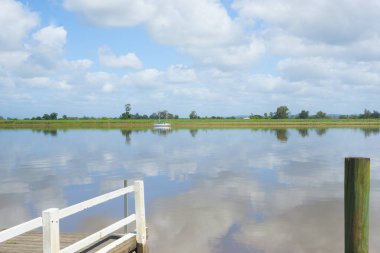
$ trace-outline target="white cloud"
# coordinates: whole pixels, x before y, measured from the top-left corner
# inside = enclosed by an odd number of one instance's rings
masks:
[[[1,68],[0,69],[0,88],[3,89],[3,93],[5,92],[5,88],[8,91],[16,86],[13,79],[8,72]]]
[[[87,90],[91,89],[92,93],[92,97],[96,97],[98,95],[103,96],[105,95],[101,93],[106,93],[110,94],[112,93],[119,88],[122,83],[121,78],[120,78],[116,75],[106,72],[87,72],[85,75],[83,82],[82,89],[86,91]]]
[[[289,80],[302,81],[302,80],[316,83],[317,84],[325,80],[330,81],[335,81],[347,85],[361,86],[372,85],[380,86],[380,76],[378,72],[372,63],[360,62],[348,62],[318,57],[313,57],[309,58],[287,59],[279,62],[279,68]]]
[[[197,63],[228,69],[232,67],[250,66],[254,63],[266,52],[288,56],[292,55],[337,57],[346,59],[375,60],[380,56],[380,51],[377,46],[380,36],[380,28],[376,25],[380,18],[376,10],[378,5],[375,0],[363,2],[358,0],[349,2],[342,0],[337,1],[317,0],[305,2],[294,0],[284,2],[279,0],[236,0],[231,5],[238,15],[233,19],[219,0],[199,0],[193,1],[179,0],[138,1],[134,4],[126,5],[124,1],[120,0],[111,1],[106,4],[99,1],[75,0],[66,0],[65,5],[69,10],[73,10],[82,15],[90,22],[97,25],[116,26],[127,26],[141,24],[145,26],[156,41],[175,46],[183,52],[190,54]],[[133,11],[137,13],[142,12],[150,14],[135,22],[122,24],[123,17],[118,19],[122,22],[114,24],[107,21],[111,18],[117,18],[119,9],[127,13]]]
[[[225,9],[219,1],[211,0],[197,0],[193,1],[179,0],[175,1],[169,0],[161,0],[157,2],[158,10],[155,14],[147,23],[149,29],[154,38],[162,43],[173,44],[185,49],[196,47],[206,47],[229,44],[234,42],[240,34],[240,29],[229,16]]]
[[[320,1],[314,0],[305,3],[299,0],[236,0],[231,3],[232,10],[227,10],[226,3],[216,0],[197,0],[193,1],[179,0],[112,0],[108,1],[64,0],[64,7],[84,18],[89,23],[108,28],[117,26],[119,32],[134,26],[136,30],[145,29],[149,36],[174,53],[158,63],[154,60],[142,63],[137,52],[114,53],[110,48],[95,46],[99,54],[87,56],[96,62],[82,56],[78,59],[68,59],[65,49],[70,28],[57,25],[38,27],[40,17],[19,1],[3,0],[0,4],[0,24],[5,30],[0,37],[0,90],[2,102],[37,97],[36,91],[50,93],[45,98],[70,91],[70,96],[80,100],[86,96],[93,98],[106,97],[115,101],[124,99],[126,94],[136,101],[143,100],[147,110],[155,107],[154,103],[168,97],[167,107],[182,108],[177,112],[186,116],[189,107],[198,108],[199,113],[212,114],[225,114],[250,113],[254,109],[258,113],[268,112],[280,104],[286,104],[293,110],[303,109],[316,110],[322,105],[328,109],[333,107],[336,113],[368,107],[375,109],[380,105],[376,96],[380,91],[380,48],[380,28],[376,25],[380,19],[376,10],[377,2],[373,0],[363,2],[338,0],[333,2],[325,0]],[[184,53],[186,58],[185,63],[180,60]],[[73,58],[72,51],[67,54]],[[147,53],[146,60],[152,56]],[[108,69],[103,67],[126,69]],[[94,52],[93,48],[87,52]]]
[[[66,60],[63,54],[67,39],[67,32],[65,28],[61,26],[50,25],[36,30],[33,34],[27,33],[31,30],[25,30],[23,36],[13,37],[10,34],[10,40],[16,45],[21,45],[16,48],[4,50],[0,49],[0,67],[7,77],[11,82],[14,88],[13,92],[18,93],[17,88],[22,88],[26,83],[29,87],[50,88],[69,91],[73,87],[71,81],[78,78],[78,73],[91,67],[92,63],[89,59],[70,60]],[[19,12],[14,11],[13,15],[23,15],[17,19],[22,20],[26,18],[34,17],[38,22],[38,16],[30,11],[24,6],[18,3],[12,5],[9,1],[8,6],[15,6],[19,8]],[[32,93],[31,89],[22,91]],[[3,1],[0,4],[4,4],[8,2]],[[18,41],[12,41],[16,37]],[[20,14],[20,9],[23,12]],[[4,26],[9,28],[9,25]],[[8,88],[12,86],[8,85]]]
[[[65,80],[61,80],[55,83],[55,87],[62,90],[70,90],[72,89],[72,85],[71,85]]]
[[[265,51],[264,44],[258,39],[250,35],[246,36],[243,32],[243,27],[229,16],[226,9],[219,1],[213,0],[197,0],[193,1],[181,0],[162,0],[149,2],[149,4],[129,5],[122,1],[112,1],[105,4],[98,1],[76,0],[66,0],[65,5],[67,9],[74,10],[82,15],[90,22],[96,25],[115,26],[124,26],[136,25],[140,23],[144,25],[155,40],[161,43],[175,46],[181,51],[191,55],[196,62],[208,65],[216,65],[222,67],[238,67],[244,65],[250,65],[256,61]],[[119,17],[120,23],[109,22],[109,20],[117,17],[120,10],[124,11],[123,15],[128,17],[128,13],[133,12],[135,8],[138,8],[137,12],[147,12],[151,14],[136,22],[127,22],[123,23],[123,19]],[[110,59],[103,61],[104,65],[119,66],[124,64],[118,63],[122,60],[111,55]],[[75,3],[75,8],[69,7]],[[137,3],[143,3],[138,0]]]
[[[170,0],[148,1],[140,0],[136,1],[122,0],[113,0],[105,2],[100,0],[64,0],[64,6],[67,10],[78,12],[86,18],[90,22],[97,25],[117,27],[120,26],[133,26],[142,23],[146,24],[154,37],[161,42],[172,44],[189,45],[218,45],[228,43],[235,39],[237,28],[219,1],[211,0],[198,0],[194,1],[178,0],[174,1]]]
[[[378,61],[380,55],[380,51],[377,46],[380,42],[380,33],[360,40],[348,43],[344,45],[334,45],[307,39],[286,33],[283,31],[273,30],[265,34],[267,49],[273,54],[288,57],[318,57],[335,58],[347,61]]]
[[[123,82],[129,85],[140,87],[158,87],[163,84],[162,83],[162,79],[163,73],[160,71],[156,69],[146,69],[126,75],[122,78]]]
[[[178,64],[179,65],[174,65],[170,66],[167,72],[167,78],[169,82],[176,83],[192,83],[196,82],[198,78],[197,77],[196,72],[192,69],[184,65]]]
[[[107,83],[103,85],[102,90],[103,92],[110,93],[114,91],[114,87],[111,83]]]
[[[240,17],[253,18],[257,22],[264,22],[267,27],[277,27],[284,30],[294,35],[310,39],[310,40],[324,42],[330,44],[343,44],[360,39],[364,36],[368,36],[379,32],[380,28],[376,25],[380,19],[378,13],[378,2],[375,0],[370,0],[365,2],[358,0],[349,1],[341,0],[337,1],[319,0],[306,1],[294,0],[287,1],[275,0],[235,0],[233,6],[239,13]]]
[[[65,90],[67,91],[72,89],[72,85],[71,85],[65,80],[55,80],[48,77],[42,76],[40,77],[35,77],[23,79],[21,79],[21,82],[33,88],[51,88],[61,90]]]
[[[265,46],[263,42],[254,38],[251,39],[253,40],[248,43],[241,43],[234,45],[215,47],[206,48],[196,47],[189,48],[187,49],[190,54],[194,56],[195,60],[205,65],[217,67],[224,69],[240,69],[245,66],[249,67],[259,59],[266,51]]]
[[[7,69],[16,75],[25,78],[43,76],[47,76],[51,74],[57,75],[58,70],[61,70],[58,72],[65,72],[64,68],[60,69],[65,63],[63,52],[64,52],[64,47],[66,43],[67,31],[62,27],[57,27],[51,25],[40,29],[32,35],[33,40],[30,44],[25,44],[24,50],[19,54],[21,57],[17,64],[14,65],[8,64]]]
[[[39,43],[39,47],[43,47],[47,50],[51,50],[62,51],[64,46],[65,46],[67,37],[67,31],[62,26],[58,27],[51,25],[48,26],[43,28],[33,34],[33,39],[34,39]]]
[[[90,72],[86,73],[86,82],[94,84],[97,83],[103,84],[108,82],[113,78],[111,74],[107,72]]]
[[[85,19],[92,23],[103,26],[111,26],[118,27],[133,26],[145,21],[155,12],[155,6],[150,1],[140,0],[110,0],[106,1],[100,0],[64,0],[64,7],[68,10],[76,12],[79,12],[84,15]]]
[[[22,3],[11,0],[2,0],[0,3],[0,26],[2,30],[0,34],[0,50],[11,50],[18,49],[22,47],[22,41],[27,35],[29,31],[33,28],[39,23],[39,19],[37,14],[28,10]]]
[[[79,59],[81,60],[76,60],[68,62],[68,64],[72,66],[75,69],[87,69],[92,68],[90,67],[94,64],[93,63],[91,60],[85,59]]]
[[[117,56],[113,54],[110,48],[106,47],[100,47],[98,51],[99,60],[102,65],[108,67],[128,67],[136,69],[140,69],[143,65],[139,58],[133,53],[129,53],[125,55],[123,55]]]
[[[2,67],[8,69],[14,70],[20,67],[21,64],[27,60],[30,54],[26,51],[25,51],[19,50],[21,51],[0,51],[0,67]]]

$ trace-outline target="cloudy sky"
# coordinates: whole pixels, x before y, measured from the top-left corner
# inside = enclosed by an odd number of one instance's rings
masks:
[[[312,0],[308,1],[294,0],[156,0],[52,0],[30,1],[0,0],[0,114],[4,117],[30,117],[52,112],[74,116],[120,116],[125,103],[132,103],[132,111],[146,114],[165,109],[186,118],[193,109],[201,116],[218,115],[261,114],[275,110],[277,106],[287,105],[294,114],[304,109],[314,113],[319,110],[331,113],[360,113],[365,109],[380,110],[380,76],[380,2],[373,0],[362,1],[356,0]]]

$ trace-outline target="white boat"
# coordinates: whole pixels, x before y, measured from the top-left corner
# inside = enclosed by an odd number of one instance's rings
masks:
[[[171,128],[171,124],[167,122],[161,122],[160,117],[160,112],[158,113],[159,117],[159,122],[154,123],[153,127],[157,129],[169,129]],[[166,114],[165,119],[167,116]]]
[[[162,122],[158,123],[154,123],[154,127],[157,128],[170,128],[171,126],[171,124],[166,122]]]

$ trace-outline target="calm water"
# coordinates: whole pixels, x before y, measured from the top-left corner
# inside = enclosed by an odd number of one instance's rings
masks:
[[[5,228],[39,216],[42,210],[52,207],[64,207],[121,187],[124,179],[145,179],[147,218],[149,229],[149,241],[151,252],[161,253],[264,252],[272,253],[323,252],[343,252],[343,176],[344,156],[365,156],[371,158],[371,229],[370,246],[373,250],[380,247],[380,144],[379,129],[365,130],[359,129],[243,130],[183,130],[167,132],[114,130],[75,130],[61,131],[0,130],[0,228]],[[64,220],[60,224],[63,231],[96,231],[123,216],[122,200],[118,199]]]

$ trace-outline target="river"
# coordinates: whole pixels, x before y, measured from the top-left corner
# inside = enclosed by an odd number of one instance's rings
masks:
[[[151,253],[192,252],[208,253],[247,252],[287,253],[308,252],[344,252],[344,215],[343,206],[344,158],[350,156],[371,157],[370,238],[370,249],[380,248],[380,240],[375,239],[380,232],[380,129],[351,129],[347,128],[313,129],[296,129],[224,129],[155,131],[151,130],[29,130],[0,130],[0,229],[9,227],[41,215],[42,210],[52,207],[62,208],[121,187],[124,180],[144,179],[145,186],[147,221],[149,229],[149,244]],[[123,204],[121,198],[61,221],[61,231],[82,231],[93,232],[123,217]],[[133,203],[131,199],[130,208],[133,212]]]

